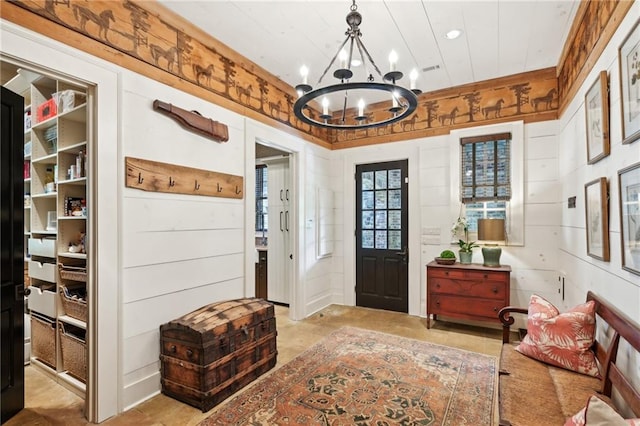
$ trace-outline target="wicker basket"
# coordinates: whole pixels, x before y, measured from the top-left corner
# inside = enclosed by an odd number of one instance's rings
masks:
[[[67,287],[61,284],[59,287],[59,291],[61,303],[63,309],[65,314],[73,318],[77,319],[81,321],[86,322],[87,318],[87,304],[86,300],[82,300],[70,297],[70,293]]]
[[[77,267],[64,265],[60,263],[58,265],[60,277],[63,279],[81,282],[87,282],[87,276],[86,267]]]
[[[80,338],[66,332],[63,323],[59,322],[59,327],[60,325],[59,333],[61,349],[62,363],[62,367],[69,374],[85,383],[86,381],[86,365],[87,367],[86,345],[85,341]]]
[[[38,316],[32,313],[31,318],[31,350],[32,356],[38,359],[48,365],[52,368],[56,369],[56,346],[55,323],[53,320]]]

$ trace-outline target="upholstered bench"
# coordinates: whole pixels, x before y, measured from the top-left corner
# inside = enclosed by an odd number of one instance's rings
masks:
[[[536,426],[543,425],[564,425],[567,420],[584,408],[591,396],[596,395],[629,417],[640,417],[640,392],[630,384],[635,381],[626,377],[626,373],[637,375],[637,365],[622,370],[617,362],[627,363],[640,361],[640,326],[603,299],[591,292],[587,293],[587,301],[594,301],[596,323],[595,342],[589,349],[595,356],[601,378],[594,377],[545,363],[516,351],[515,347],[521,342],[510,343],[510,327],[514,322],[513,314],[528,314],[528,308],[506,307],[499,312],[499,317],[503,324],[503,345],[500,362],[499,375],[499,407],[500,425]],[[612,389],[616,390],[623,400],[617,397],[611,400]],[[624,354],[618,358],[618,354],[624,347]]]

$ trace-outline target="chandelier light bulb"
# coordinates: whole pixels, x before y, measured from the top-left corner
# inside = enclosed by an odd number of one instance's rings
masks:
[[[398,59],[398,55],[397,54],[393,49],[389,55],[390,72],[391,71],[396,71],[396,67]]]
[[[340,66],[342,69],[346,69],[347,67],[347,63],[348,57],[347,52],[343,49],[342,49],[339,54]]]
[[[411,90],[416,89],[416,81],[418,77],[418,72],[414,67],[410,73],[410,88]]]
[[[308,84],[308,78],[309,70],[304,64],[300,69],[300,75],[302,76],[302,80],[303,84]]]
[[[363,99],[360,99],[358,103],[358,116],[364,116],[364,109],[365,103]]]
[[[399,92],[396,91],[392,92],[392,106],[393,108],[397,108],[398,106],[398,93]]]
[[[323,97],[322,102],[323,111],[323,115],[328,115],[328,111],[329,101],[327,97]]]

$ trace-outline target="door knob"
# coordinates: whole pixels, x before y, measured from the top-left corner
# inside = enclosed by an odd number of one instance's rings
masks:
[[[396,255],[401,256],[402,258],[402,262],[406,264],[408,261],[408,247],[406,246],[404,246],[403,250],[396,253]]]

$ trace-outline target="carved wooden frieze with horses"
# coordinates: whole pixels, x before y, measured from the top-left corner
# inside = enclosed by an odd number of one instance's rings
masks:
[[[298,121],[293,112],[293,105],[297,96],[294,89],[235,53],[207,36],[194,30],[190,34],[181,28],[194,28],[187,22],[167,11],[160,16],[149,3],[127,0],[122,1],[38,0],[13,0],[10,6],[18,5],[27,13],[33,13],[92,39],[148,65],[135,70],[156,79],[158,69],[184,81],[192,82],[195,91],[208,91],[249,111],[309,135],[311,140],[327,141],[337,148],[344,146],[405,139],[446,133],[454,128],[518,119],[533,121],[557,118],[558,90],[555,69],[543,70],[435,92],[421,94],[417,111],[406,120],[382,127],[364,130],[325,130]],[[370,106],[365,113],[374,118],[391,105],[384,103]],[[69,43],[80,49],[94,54],[75,37],[69,37]],[[319,115],[319,111],[311,110],[310,115]],[[113,60],[117,62],[118,56],[113,54]],[[148,71],[150,65],[155,72]]]
[[[420,95],[418,107],[412,116],[402,121],[384,127],[362,130],[334,131],[330,133],[331,141],[336,147],[354,146],[352,142],[367,140],[371,143],[376,143],[376,139],[388,139],[401,134],[403,139],[446,134],[450,129],[510,120],[521,119],[528,121],[537,121],[542,117],[547,120],[557,118],[558,98],[557,80],[554,67],[549,69],[532,72],[497,80],[433,92]],[[374,105],[368,114],[384,113],[385,106]]]

